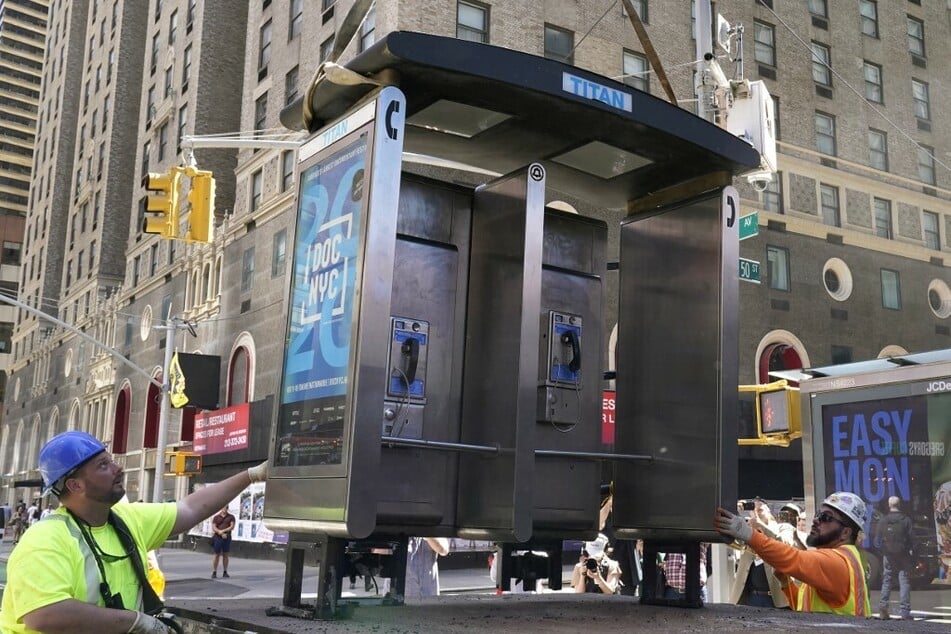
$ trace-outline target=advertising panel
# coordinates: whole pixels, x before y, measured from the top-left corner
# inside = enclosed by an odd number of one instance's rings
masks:
[[[348,372],[355,314],[354,300],[362,267],[360,245],[364,221],[364,180],[368,147],[368,135],[365,131],[348,144],[334,151],[301,172],[297,231],[293,256],[288,336],[278,419],[277,444],[274,460],[277,466],[341,465],[345,455],[346,404],[349,389]]]
[[[219,410],[199,413],[195,416],[193,448],[195,452],[206,455],[223,453],[245,449],[249,446],[250,403],[244,403]]]
[[[822,407],[824,466],[827,491],[850,491],[862,497],[869,506],[863,547],[873,552],[881,550],[881,537],[877,522],[888,512],[888,497],[895,496],[901,499],[901,509],[913,522],[915,569],[918,579],[948,584],[951,567],[951,463],[947,451],[951,438],[951,394],[934,392],[926,387],[908,396],[829,404]]]
[[[232,532],[232,541],[240,541],[262,543],[287,543],[289,537],[287,532],[269,530],[263,522],[266,483],[253,483],[227,504],[228,512],[236,518],[235,528]],[[211,538],[213,534],[212,529],[212,516],[191,529],[188,534],[194,536]],[[206,483],[202,485],[195,485],[197,489],[214,483]]]

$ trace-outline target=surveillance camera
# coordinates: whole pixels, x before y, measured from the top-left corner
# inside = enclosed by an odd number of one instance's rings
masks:
[[[747,180],[755,191],[760,192],[765,190],[773,180],[773,176],[772,172],[762,171],[747,175]]]

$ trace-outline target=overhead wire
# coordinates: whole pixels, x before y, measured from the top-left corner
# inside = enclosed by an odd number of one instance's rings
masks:
[[[607,15],[617,4],[619,0],[614,0],[611,4],[598,19],[592,25],[578,41],[573,47],[571,51],[572,54],[588,36]]]
[[[855,88],[830,65],[815,58],[812,48],[799,34],[770,7],[763,2],[760,7],[769,11],[782,26],[808,51],[810,59],[823,65],[844,85],[863,101],[865,105],[878,115],[901,135],[909,141],[918,149],[927,153],[935,163],[951,171],[951,167],[942,161],[932,152],[918,142],[898,124],[893,121]]]

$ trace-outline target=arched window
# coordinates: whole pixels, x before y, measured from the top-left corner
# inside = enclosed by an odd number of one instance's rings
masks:
[[[157,444],[161,399],[161,389],[153,383],[149,382],[145,406],[145,425],[143,443],[143,448],[156,448]],[[162,372],[158,371],[153,375],[155,379],[162,380]]]
[[[13,457],[12,464],[12,472],[17,473],[25,469],[24,465],[21,464],[22,456],[24,425],[23,419],[18,423],[15,436]]]
[[[39,449],[39,439],[41,423],[41,419],[38,414],[33,417],[29,435],[29,444],[27,456],[25,457],[24,466],[27,471],[36,468],[37,456]]]
[[[214,287],[213,290],[213,298],[217,298],[220,293],[221,284],[222,266],[222,259],[219,255],[215,262],[215,270],[213,280]]]
[[[201,301],[206,302],[212,298],[211,293],[212,289],[211,280],[211,266],[209,262],[203,265],[202,276],[202,294]]]
[[[801,369],[803,366],[801,359],[798,353],[792,345],[780,343],[775,343],[766,348],[760,357],[759,366],[759,382],[766,383],[773,380],[768,374],[772,371],[777,371]]]
[[[227,406],[248,402],[249,396],[249,384],[248,379],[250,372],[250,357],[246,348],[240,346],[232,354],[229,366],[229,378],[227,400]]]
[[[116,398],[116,403],[114,413],[114,419],[112,452],[115,454],[123,454],[127,452],[128,434],[129,430],[131,407],[131,389],[130,385],[127,381],[119,391]]]

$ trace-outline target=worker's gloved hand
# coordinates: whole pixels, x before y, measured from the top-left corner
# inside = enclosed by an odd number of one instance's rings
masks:
[[[734,514],[722,508],[718,508],[716,512],[714,526],[717,531],[723,534],[731,536],[741,541],[748,542],[751,540],[753,532],[752,527],[748,525],[745,518]]]
[[[267,479],[268,469],[268,463],[266,461],[256,466],[249,468],[247,471],[252,483],[259,482],[263,482]]]
[[[128,631],[128,634],[175,634],[174,630],[157,618],[141,612],[137,612],[135,621],[132,626]]]

